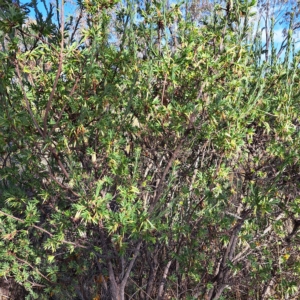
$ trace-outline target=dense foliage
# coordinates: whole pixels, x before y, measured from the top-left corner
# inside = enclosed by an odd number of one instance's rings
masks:
[[[299,56],[295,53],[292,38],[295,16],[290,15],[284,57],[276,54],[273,27],[269,29],[268,57],[255,20],[254,2],[238,1],[212,6],[209,12],[194,16],[184,3],[169,5],[165,2],[121,2],[101,0],[78,2],[74,13],[70,17],[70,6],[46,6],[41,10],[35,1],[29,5],[1,0],[0,27],[1,38],[0,91],[0,236],[0,276],[13,278],[28,291],[27,299],[284,299],[297,298],[300,281],[299,240],[300,214],[299,157],[300,142],[299,127]]]

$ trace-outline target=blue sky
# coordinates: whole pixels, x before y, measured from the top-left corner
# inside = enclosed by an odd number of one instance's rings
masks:
[[[64,13],[65,17],[71,16],[69,15],[75,16],[76,12],[76,0],[75,1],[71,0],[66,0],[68,1],[64,1]],[[45,0],[44,2],[37,0],[37,5],[39,10],[42,14],[46,15],[46,12],[44,3],[45,3],[48,8],[50,5],[50,3],[54,3],[52,4],[56,5],[56,1],[51,1]],[[34,19],[35,18],[35,14],[33,9],[31,9],[29,16]],[[30,1],[22,0],[19,2],[23,3],[27,3]],[[56,21],[56,12],[54,12],[54,15]],[[61,5],[61,1],[57,1],[59,2],[59,6]]]
[[[276,48],[280,47],[283,40],[284,40],[283,29],[289,25],[287,24],[280,24],[277,22],[274,29],[274,40]],[[66,19],[69,15],[76,16],[76,0],[65,0],[64,10]],[[275,5],[269,10],[271,10],[270,14],[273,14],[277,19],[285,8],[290,8],[287,3],[285,7],[281,5]],[[39,8],[42,14],[46,14],[46,11],[42,2],[43,1],[37,1]],[[257,14],[253,19],[257,22],[260,15],[258,8],[256,6],[251,10]],[[262,34],[262,38],[265,43],[265,38],[264,23],[263,25],[264,20],[263,19],[260,25]],[[296,50],[300,50],[300,43],[296,43],[295,48]],[[35,17],[33,9],[30,14],[30,17],[33,18]],[[299,40],[298,34],[294,34],[294,39]],[[45,0],[46,5],[49,5],[50,1]],[[25,3],[27,1],[21,0],[21,3]],[[56,3],[55,0],[50,2]],[[269,26],[269,27],[271,23],[269,19]],[[54,16],[56,20],[56,13]],[[61,2],[59,0],[59,5]]]

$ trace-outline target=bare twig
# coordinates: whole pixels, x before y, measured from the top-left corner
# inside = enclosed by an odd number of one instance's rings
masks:
[[[139,253],[140,248],[142,244],[142,240],[141,242],[140,240],[135,248],[133,256],[131,259],[131,260],[125,274],[122,280],[121,286],[122,285],[123,287],[123,284],[125,289],[125,284],[126,284],[129,277],[130,273],[132,269],[136,259]]]
[[[70,39],[71,44],[74,38],[74,36],[78,28],[80,20],[82,19],[83,13],[83,9],[81,8],[79,15],[76,22],[75,27],[72,33]]]
[[[158,294],[158,298],[159,300],[163,299],[164,288],[167,276],[168,276],[169,269],[172,263],[172,260],[169,260],[164,270],[163,275],[159,288]]]

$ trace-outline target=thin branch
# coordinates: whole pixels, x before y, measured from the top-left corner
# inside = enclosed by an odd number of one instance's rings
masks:
[[[67,171],[63,165],[56,151],[52,148],[50,148],[50,151],[58,164],[62,171],[64,175],[68,178],[70,177]]]
[[[35,118],[31,109],[29,101],[26,95],[26,92],[24,86],[22,82],[22,80],[18,63],[16,60],[15,65],[17,74],[20,84],[25,101],[26,105],[26,107],[33,121],[36,128],[42,137],[44,136],[44,135]]]
[[[167,264],[165,268],[163,273],[163,277],[160,284],[159,289],[158,295],[158,299],[162,299],[164,290],[164,288],[166,280],[169,270],[170,267],[172,263],[172,260],[170,260]]]
[[[58,52],[54,46],[50,43],[45,40],[42,36],[37,35],[25,32],[25,31],[19,28],[18,27],[19,32],[23,35],[25,35],[29,37],[32,37],[43,42],[43,43],[48,45],[53,51],[58,53]],[[31,51],[33,50],[32,48]]]
[[[250,245],[248,243],[245,248],[235,256],[232,260],[232,262],[237,262],[241,260],[247,255],[249,255],[245,253],[250,249]],[[261,236],[254,238],[253,241],[255,241],[259,239],[264,237],[272,228],[273,226],[273,224],[271,224],[265,229]],[[275,221],[277,221],[283,218],[284,217],[284,213],[280,213],[276,218]]]
[[[2,214],[6,216],[19,222],[24,224],[25,222],[25,221],[19,218],[4,212],[1,209],[0,211],[0,215]],[[77,243],[72,242],[64,240],[60,241],[65,244],[69,244],[75,246],[75,247],[84,248],[86,249],[88,247],[79,244]],[[43,232],[47,234],[51,237],[55,236],[54,235],[48,231],[38,226],[34,225],[30,225],[30,227],[36,228],[38,230]]]
[[[153,298],[148,294],[144,290],[145,285],[141,287],[131,278],[128,278],[136,285],[137,289],[135,293],[134,292],[131,296],[127,295],[130,297],[129,300],[134,299],[135,299],[134,297],[137,293],[141,292],[147,296],[150,300],[154,300],[154,298]]]
[[[142,244],[142,241],[140,241],[137,245],[134,252],[133,256],[127,269],[121,284],[122,285],[125,287],[125,285],[129,277],[130,273],[132,269],[136,259],[139,253],[140,248]]]
[[[53,282],[43,274],[35,267],[27,261],[20,258],[15,255],[14,253],[10,252],[10,255],[14,256],[17,260],[27,265],[37,272],[37,273],[47,281],[52,284],[54,284],[54,282]]]
[[[57,17],[58,27],[61,27],[60,21],[59,10],[58,9],[59,5],[59,1],[57,0],[56,1],[56,9]]]
[[[59,182],[51,172],[51,170],[50,166],[48,166],[49,170],[49,173],[48,173],[52,180],[54,180],[60,187],[69,191],[75,196],[79,198],[81,196],[75,192],[70,188],[66,186]]]
[[[59,63],[57,72],[56,76],[51,93],[50,94],[45,112],[44,119],[44,135],[46,135],[47,129],[47,120],[49,112],[50,111],[54,95],[56,91],[57,86],[62,69],[63,60],[64,56],[63,54],[64,46],[64,0],[62,0],[61,7],[61,44],[59,58]]]
[[[174,151],[163,173],[156,190],[156,194],[151,204],[149,209],[149,213],[150,213],[154,210],[155,206],[159,199],[162,194],[164,185],[165,185],[165,179],[171,167],[173,162],[176,160],[179,155],[181,149],[185,138],[183,138],[178,145]]]
[[[251,210],[245,210],[241,215],[241,219],[237,221],[237,223],[234,227],[230,239],[230,241],[224,254],[219,265],[217,274],[213,280],[214,287],[209,290],[207,299],[213,300],[214,299],[218,299],[228,284],[226,283],[231,270],[227,267],[228,261],[232,262],[235,249],[237,244],[239,232],[240,232],[245,221]]]
[[[83,10],[81,7],[80,13],[77,19],[74,30],[73,31],[70,38],[70,42],[71,44],[74,38],[74,36],[78,28],[79,23],[83,15]]]
[[[62,117],[63,112],[65,111],[66,105],[67,104],[65,104],[60,113],[58,119],[51,130],[50,135],[51,136],[56,128],[57,128],[58,124],[60,121]],[[75,84],[74,84],[69,97],[73,97],[71,96],[73,95],[75,91],[80,78],[78,78],[80,77],[76,78]]]
[[[163,85],[163,88],[161,100],[161,104],[164,105],[164,102],[165,90],[167,82],[167,73],[165,73]]]

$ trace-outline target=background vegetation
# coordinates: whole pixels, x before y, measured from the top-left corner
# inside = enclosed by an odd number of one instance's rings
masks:
[[[16,1],[0,0],[1,61],[0,68],[0,236],[0,277],[12,279],[24,287],[27,299],[255,299],[298,299],[300,279],[299,242],[300,213],[299,158],[299,56],[293,41],[298,25],[298,4],[294,3],[234,1],[214,3],[147,1],[123,1],[89,0],[75,4],[36,2],[22,4]],[[285,30],[281,46],[277,44],[274,34],[279,23]]]

